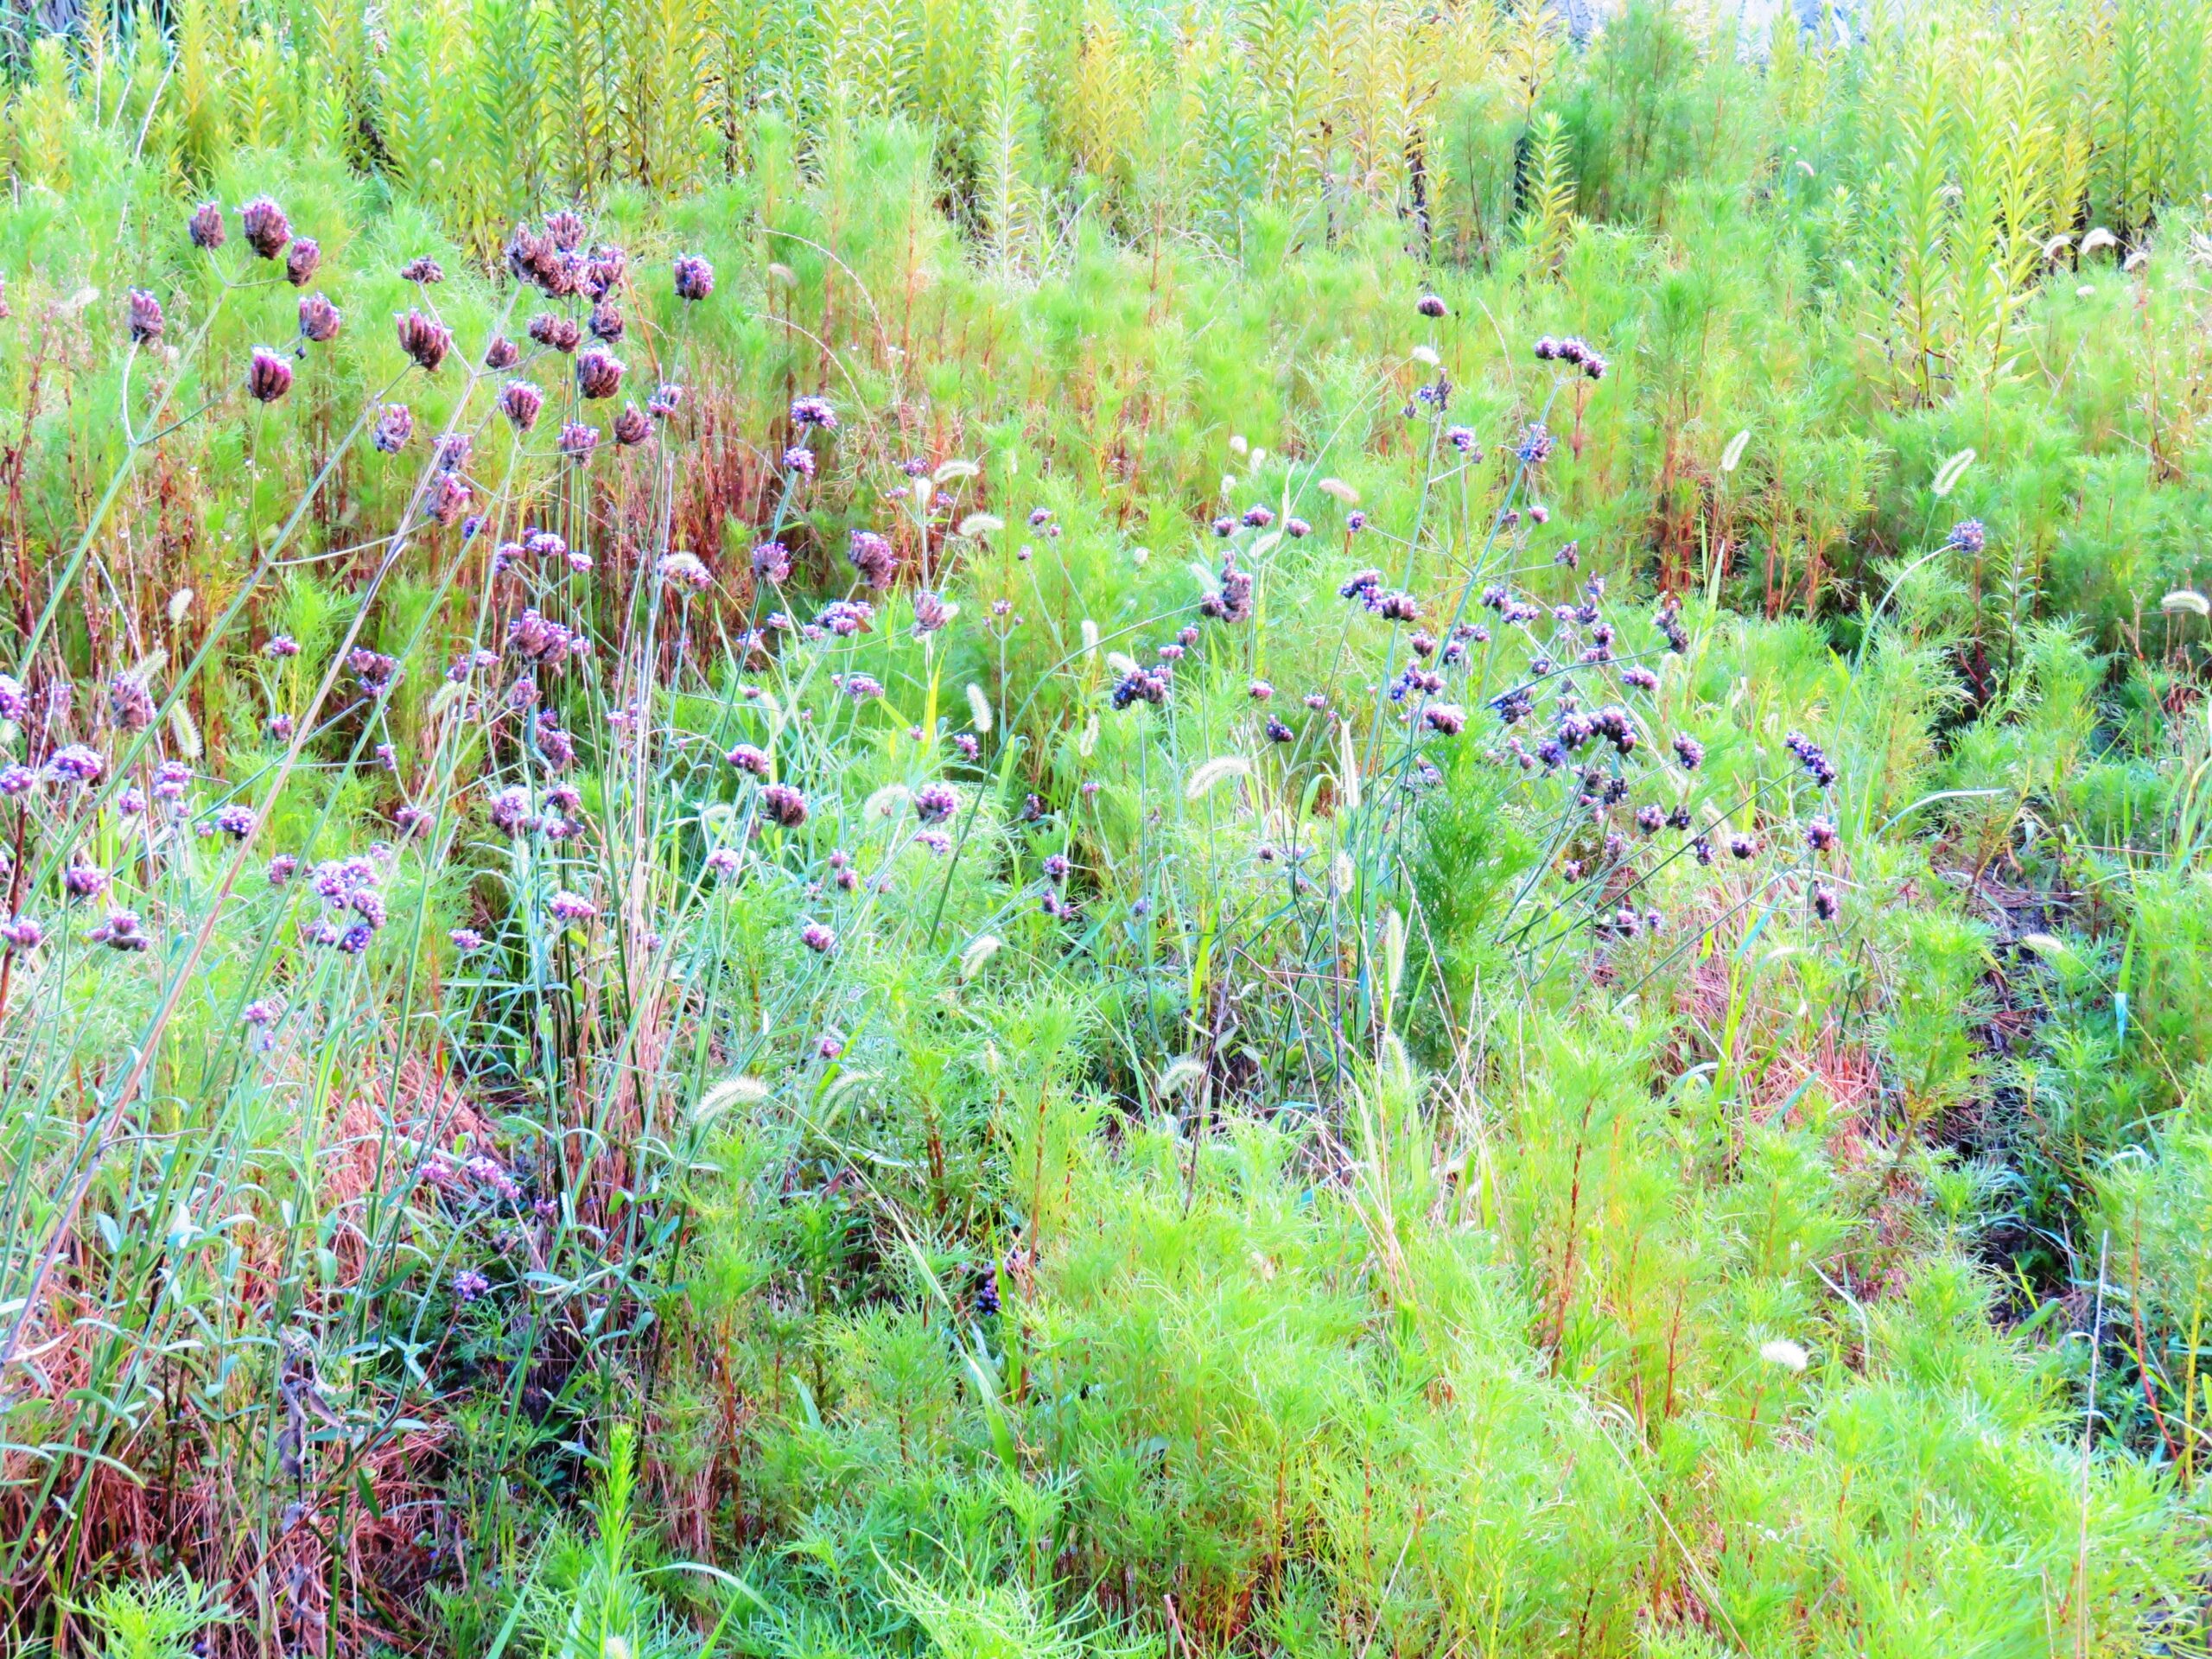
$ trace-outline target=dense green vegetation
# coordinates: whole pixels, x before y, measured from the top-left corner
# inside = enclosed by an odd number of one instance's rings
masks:
[[[0,1591],[12,1649],[56,1655],[857,1656],[2097,1655],[2203,1651],[2212,1277],[2210,449],[2212,10],[2174,0],[1927,6],[1748,31],[1642,0],[1580,42],[1542,5],[919,0],[405,0],[94,4],[9,19],[0,264]]]

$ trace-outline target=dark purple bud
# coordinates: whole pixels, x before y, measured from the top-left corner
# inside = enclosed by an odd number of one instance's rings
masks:
[[[446,327],[419,310],[410,309],[397,319],[395,330],[401,350],[427,372],[435,372],[451,347],[453,336]]]
[[[149,290],[134,288],[129,290],[127,299],[127,321],[130,335],[134,343],[147,344],[159,341],[166,327],[163,310],[156,296]]]
[[[319,243],[312,238],[300,237],[292,240],[286,258],[286,277],[289,283],[296,288],[304,288],[313,280],[319,269],[321,257]]]
[[[543,407],[543,395],[531,382],[517,380],[510,382],[503,388],[498,401],[500,410],[518,432],[528,432],[536,422]]]
[[[425,255],[410,259],[400,268],[399,274],[403,280],[419,285],[429,285],[442,283],[444,279],[444,272],[437,261]]]
[[[486,350],[484,364],[488,370],[503,371],[512,367],[519,361],[520,353],[515,344],[503,336],[494,336]]]
[[[282,397],[291,389],[294,369],[283,357],[264,347],[257,347],[252,352],[245,382],[248,393],[257,401],[268,404]]]
[[[528,336],[536,342],[564,353],[574,352],[581,340],[581,330],[572,320],[550,313],[541,313],[532,318],[528,326]]]
[[[302,295],[298,306],[299,333],[303,338],[313,343],[326,343],[336,337],[341,326],[342,314],[321,293]]]
[[[223,212],[217,203],[207,200],[194,209],[188,220],[188,230],[192,243],[200,249],[212,251],[220,248],[227,238]]]
[[[605,349],[595,347],[583,353],[576,359],[575,377],[580,395],[588,401],[605,400],[617,395],[626,366]]]
[[[281,207],[270,197],[260,196],[247,203],[241,210],[242,231],[250,246],[262,258],[273,260],[282,254],[291,238],[289,224]]]

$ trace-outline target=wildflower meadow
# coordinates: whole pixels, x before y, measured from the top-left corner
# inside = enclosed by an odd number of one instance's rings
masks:
[[[1466,0],[70,0],[0,19],[0,1630],[40,1659],[864,1659],[2191,1656],[2212,1644],[2212,10],[2201,0],[1879,0],[1775,8]]]

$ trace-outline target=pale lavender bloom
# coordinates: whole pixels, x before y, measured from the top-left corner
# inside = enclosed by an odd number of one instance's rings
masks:
[[[708,569],[695,555],[683,551],[674,551],[664,556],[658,561],[657,570],[662,579],[694,593],[702,592],[712,584],[713,578]]]
[[[35,786],[38,776],[28,766],[17,764],[0,768],[0,797],[17,798],[27,793]]]
[[[582,896],[567,889],[556,890],[549,901],[548,907],[552,915],[564,923],[574,923],[588,919],[596,915],[596,907]]]
[[[84,745],[70,745],[57,752],[48,761],[48,774],[57,780],[88,785],[97,781],[105,770],[105,760],[97,752]]]
[[[490,1288],[490,1281],[482,1274],[473,1269],[462,1269],[454,1276],[453,1289],[456,1297],[464,1303],[472,1303],[487,1293]]]
[[[481,933],[471,928],[462,927],[452,930],[448,939],[457,951],[464,955],[470,954],[482,948],[485,941]]]
[[[832,406],[826,399],[817,397],[803,397],[793,400],[790,407],[790,418],[795,426],[820,429],[826,432],[835,432],[838,427],[838,419]]]
[[[734,849],[719,848],[709,853],[705,861],[706,869],[717,877],[727,878],[735,874],[741,868],[741,856]]]
[[[810,922],[802,929],[801,938],[809,949],[821,955],[827,955],[835,950],[837,942],[836,935],[832,930],[820,924]]]
[[[913,801],[915,811],[923,823],[933,824],[950,817],[958,808],[957,796],[952,789],[941,784],[925,785],[915,792]]]

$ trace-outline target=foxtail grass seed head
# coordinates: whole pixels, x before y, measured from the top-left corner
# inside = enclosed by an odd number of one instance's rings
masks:
[[[254,400],[265,404],[282,398],[291,388],[294,372],[290,363],[281,355],[264,347],[256,347],[251,353],[245,380],[246,391]]]
[[[188,231],[190,240],[195,247],[209,251],[219,250],[224,245],[227,235],[224,213],[219,205],[213,201],[200,203],[188,219]]]
[[[302,296],[298,307],[298,330],[302,340],[319,344],[327,343],[338,336],[342,322],[342,313],[325,296],[318,292]]]

